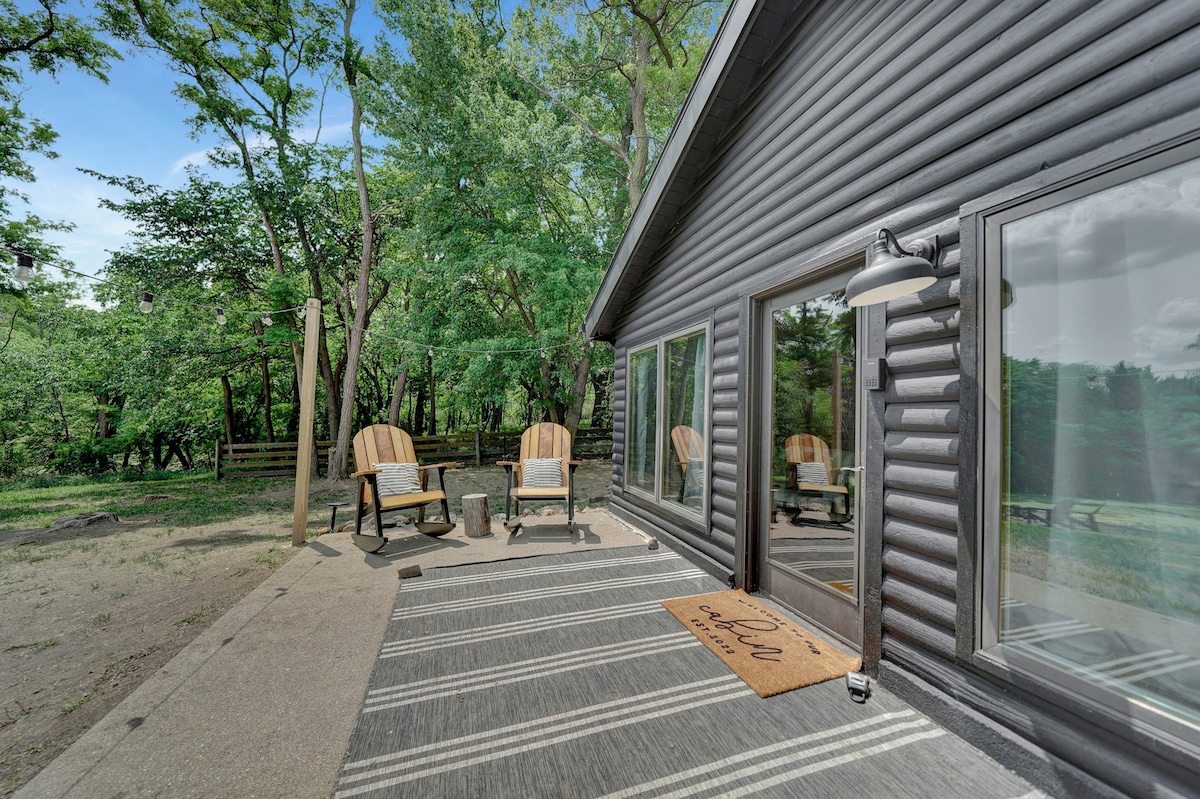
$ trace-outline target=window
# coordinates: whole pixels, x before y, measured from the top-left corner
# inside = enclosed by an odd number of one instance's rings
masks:
[[[627,486],[649,494],[656,500],[695,511],[702,511],[706,497],[708,454],[708,377],[707,328],[683,332],[632,352],[629,357],[629,383],[625,473]]]
[[[980,644],[986,655],[1051,678],[1078,692],[1177,731],[1200,729],[1200,158],[1166,153],[983,216],[983,279],[988,317],[984,344],[985,420],[983,499],[984,582]]]

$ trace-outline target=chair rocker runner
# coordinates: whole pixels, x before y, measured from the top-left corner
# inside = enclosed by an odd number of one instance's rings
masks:
[[[574,530],[574,506],[573,487],[575,470],[581,463],[571,459],[571,433],[564,427],[552,422],[543,422],[530,427],[522,434],[518,460],[498,462],[507,470],[507,485],[505,512],[505,524],[514,534],[520,522],[513,526],[510,522],[514,511],[520,519],[520,502],[525,501],[567,500],[568,530]]]
[[[407,509],[417,508],[417,530],[429,536],[441,536],[453,529],[444,484],[445,468],[462,466],[453,462],[419,465],[412,439],[406,431],[390,425],[377,424],[363,429],[353,438],[353,448],[357,470],[354,475],[359,480],[354,533],[351,540],[366,552],[376,552],[389,542],[383,535],[382,513]],[[434,502],[440,502],[443,522],[424,522],[425,506]],[[375,535],[362,535],[361,530],[363,515],[370,510],[374,513]],[[430,487],[430,474],[435,470],[437,477],[437,487]]]

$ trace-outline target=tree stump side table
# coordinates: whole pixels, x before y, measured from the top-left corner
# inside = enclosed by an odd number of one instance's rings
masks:
[[[467,537],[476,538],[484,537],[492,534],[491,525],[491,515],[489,510],[487,494],[469,494],[462,497],[462,508],[464,531]]]

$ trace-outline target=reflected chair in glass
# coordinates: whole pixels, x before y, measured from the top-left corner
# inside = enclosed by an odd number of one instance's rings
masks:
[[[799,501],[805,497],[820,498],[829,502],[828,518],[830,523],[840,526],[852,520],[848,487],[840,483],[841,471],[836,474],[832,471],[829,446],[819,437],[805,433],[790,436],[785,443],[785,455],[787,467],[785,488],[787,492],[795,492],[795,496]],[[815,520],[801,520],[802,509],[797,501],[797,509],[789,521],[795,524],[806,524]]]
[[[676,425],[671,432],[671,439],[682,474],[679,497],[681,501],[689,497],[699,497],[703,495],[704,476],[705,442],[699,432],[687,425]]]

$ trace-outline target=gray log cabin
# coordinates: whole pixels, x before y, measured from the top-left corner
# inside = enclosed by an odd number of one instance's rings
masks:
[[[737,585],[771,596],[860,654],[880,681],[1054,795],[1196,796],[1200,790],[1200,2],[1125,0],[733,0],[683,111],[589,311],[585,334],[615,348],[613,510],[680,546]],[[914,294],[862,305],[848,281],[909,253],[931,261],[936,282]]]

